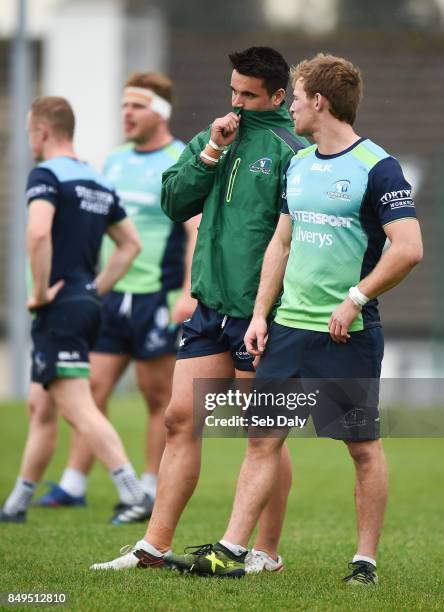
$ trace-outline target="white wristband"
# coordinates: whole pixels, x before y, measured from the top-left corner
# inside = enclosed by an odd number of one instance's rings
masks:
[[[219,159],[211,156],[202,151],[200,154],[200,157],[208,161],[212,162],[216,164],[218,163]]]
[[[355,305],[359,307],[360,309],[367,304],[367,303],[370,299],[359,290],[357,286],[352,286],[354,287],[350,287],[348,294],[349,298],[353,301]]]
[[[210,137],[208,144],[208,145],[216,151],[223,151],[227,149],[228,147],[224,145],[220,145],[216,144]]]

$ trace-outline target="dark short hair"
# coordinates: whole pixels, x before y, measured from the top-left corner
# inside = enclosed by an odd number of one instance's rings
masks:
[[[153,72],[147,73],[133,73],[127,80],[125,86],[140,87],[150,89],[162,98],[171,103],[173,99],[173,82],[167,77],[159,73]]]
[[[71,140],[73,139],[75,126],[75,120],[74,113],[70,104],[65,98],[56,96],[43,96],[35,99],[31,107],[31,113],[33,118],[37,120],[42,120],[46,122],[53,133],[58,136],[62,136]]]
[[[303,61],[291,69],[293,86],[299,78],[303,78],[303,87],[308,97],[313,98],[318,92],[328,100],[330,113],[336,118],[353,126],[362,96],[363,90],[362,77],[359,69],[346,59],[327,54],[319,53],[313,59]]]
[[[289,79],[289,66],[280,53],[272,48],[265,47],[254,46],[240,52],[235,52],[229,55],[232,66],[236,71],[243,75],[262,79],[265,88],[270,96],[279,89],[286,89]]]

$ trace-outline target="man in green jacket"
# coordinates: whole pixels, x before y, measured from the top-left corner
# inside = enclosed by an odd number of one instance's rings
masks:
[[[125,555],[111,562],[93,565],[91,569],[121,569],[133,567],[162,567],[164,555],[170,548],[178,521],[198,482],[201,454],[201,438],[196,436],[195,423],[203,416],[193,411],[193,379],[198,378],[228,379],[254,377],[254,365],[242,341],[252,314],[264,252],[273,234],[279,215],[284,172],[292,156],[307,143],[294,135],[292,122],[285,104],[285,92],[289,76],[289,67],[281,55],[272,48],[254,47],[229,56],[233,67],[231,82],[233,112],[215,120],[208,129],[198,134],[187,146],[176,163],[163,174],[162,208],[172,220],[182,222],[202,212],[192,269],[192,295],[199,301],[192,318],[185,322],[174,374],[172,397],[166,413],[167,442],[159,473],[158,494],[146,535]],[[284,567],[277,550],[291,479],[291,467],[288,449],[283,447],[280,474],[271,500],[262,512],[255,546],[247,557],[246,571],[279,571]]]

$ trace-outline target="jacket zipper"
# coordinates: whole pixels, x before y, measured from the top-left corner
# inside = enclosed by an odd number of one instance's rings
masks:
[[[238,148],[242,139],[242,128],[240,125],[239,130],[239,137],[235,145],[230,152],[230,157],[226,166],[225,174],[226,174],[231,163],[234,158]],[[226,180],[223,186],[224,187],[221,191],[221,205],[223,205],[225,201],[225,195],[227,192],[227,184]],[[230,184],[232,173],[233,175],[234,165],[233,168],[228,179],[228,189]],[[239,162],[240,164],[240,157]],[[232,193],[232,188],[231,191]]]
[[[235,161],[230,175],[228,185],[226,197],[225,201],[228,205],[231,201],[231,198],[235,181],[237,173],[241,160],[242,159],[238,157]]]

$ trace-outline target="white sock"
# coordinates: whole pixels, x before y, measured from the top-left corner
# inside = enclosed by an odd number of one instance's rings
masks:
[[[247,552],[248,549],[242,546],[235,544],[225,540],[219,540],[219,543],[232,552],[234,555],[239,556],[246,552]]]
[[[18,477],[15,485],[11,493],[4,504],[3,509],[6,514],[14,514],[22,511],[26,511],[30,503],[36,487],[36,483],[24,479],[20,477]]]
[[[357,561],[365,561],[372,564],[376,569],[376,560],[370,557],[364,555],[356,554],[355,554],[353,558],[352,563],[356,562]]]
[[[141,477],[141,485],[144,491],[153,499],[154,499],[156,495],[157,487],[158,476],[154,474],[145,472]]]
[[[86,491],[87,481],[87,476],[81,472],[75,469],[70,468],[66,468],[63,473],[60,481],[59,486],[70,495],[75,497],[79,497],[85,495]]]
[[[279,556],[276,558],[271,557],[268,553],[262,550],[256,549],[254,547],[251,549],[251,553],[260,553],[261,555],[265,555],[269,558],[276,562],[278,561]]]
[[[149,543],[142,539],[142,540],[138,541],[135,546],[136,550],[138,549],[142,549],[152,555],[158,557],[163,557],[165,553],[162,553],[157,549],[154,547]]]
[[[127,464],[109,472],[118,492],[118,493],[122,502],[129,505],[141,503],[145,499],[145,494],[131,464]]]

